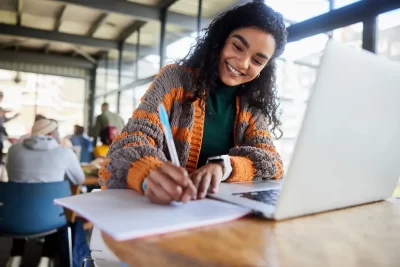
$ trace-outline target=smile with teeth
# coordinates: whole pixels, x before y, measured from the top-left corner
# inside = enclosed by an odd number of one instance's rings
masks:
[[[233,68],[232,64],[231,66],[228,62],[226,62],[228,69],[233,73],[237,75],[244,75],[242,73],[238,71],[234,68]]]

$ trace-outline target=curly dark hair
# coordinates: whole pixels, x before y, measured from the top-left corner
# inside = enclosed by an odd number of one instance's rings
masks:
[[[283,53],[287,40],[287,33],[282,14],[276,12],[261,1],[253,1],[253,2],[240,6],[234,8],[217,16],[211,23],[208,28],[202,30],[201,34],[196,43],[185,58],[181,59],[177,63],[192,69],[198,69],[199,72],[197,77],[196,90],[194,97],[188,100],[193,101],[199,98],[204,98],[204,95],[208,95],[217,85],[219,78],[219,60],[221,52],[229,35],[235,30],[248,27],[255,27],[264,31],[270,34],[274,37],[276,44],[275,52],[267,64],[261,72],[259,78],[253,80],[247,83],[241,85],[237,92],[241,95],[247,95],[250,105],[262,111],[267,117],[269,121],[270,130],[278,139],[283,134],[279,127],[281,123],[279,119],[280,113],[278,109],[280,104],[277,94],[276,81],[276,66],[275,59]]]

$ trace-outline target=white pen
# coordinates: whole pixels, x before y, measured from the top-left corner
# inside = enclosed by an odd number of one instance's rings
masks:
[[[164,107],[161,103],[159,106],[159,114],[164,133],[166,140],[167,145],[171,159],[171,162],[175,165],[179,167],[181,165],[180,164],[176,149],[174,142],[172,133],[169,121],[168,116]]]

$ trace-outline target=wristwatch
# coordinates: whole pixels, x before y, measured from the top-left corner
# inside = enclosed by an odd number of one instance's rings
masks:
[[[222,155],[218,156],[208,157],[206,164],[213,162],[222,164],[223,170],[223,176],[222,181],[224,181],[229,177],[232,172],[232,168],[230,159],[229,155]]]

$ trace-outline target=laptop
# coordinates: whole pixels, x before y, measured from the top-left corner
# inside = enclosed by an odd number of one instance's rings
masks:
[[[371,53],[348,48],[333,42],[329,42],[323,56],[317,80],[309,99],[308,105],[289,168],[282,181],[267,181],[247,183],[221,183],[219,193],[209,195],[209,197],[233,203],[250,208],[264,217],[279,220],[384,200],[391,196],[400,176],[400,64],[375,55]]]

